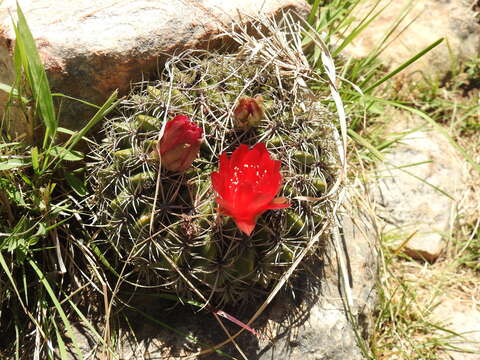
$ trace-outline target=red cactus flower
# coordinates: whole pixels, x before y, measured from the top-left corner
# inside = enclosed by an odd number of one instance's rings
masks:
[[[252,232],[259,216],[267,210],[285,208],[290,206],[285,198],[275,198],[281,187],[280,161],[271,159],[265,144],[259,142],[250,151],[247,145],[242,144],[235,150],[229,158],[225,152],[220,156],[219,171],[211,174],[212,184],[217,194],[216,200],[219,206],[219,212],[224,215],[232,217],[241,231],[248,235]]]
[[[171,120],[167,122],[164,133],[160,141],[157,145],[157,155],[160,154],[161,162],[162,166],[168,170],[173,171],[184,171],[191,166],[192,163],[198,155],[202,139],[202,129],[194,123],[190,121],[189,117],[184,115],[177,115]]]

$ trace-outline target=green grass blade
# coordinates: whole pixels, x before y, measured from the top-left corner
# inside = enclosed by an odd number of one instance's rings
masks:
[[[27,309],[23,301],[12,274],[1,251],[0,252],[0,264],[12,285],[13,290],[19,301],[19,303],[27,316],[29,317],[32,322],[36,326],[40,333],[43,338],[46,339],[45,333],[44,332],[37,320]]]
[[[407,166],[403,166],[399,167],[392,164],[390,164],[393,168],[388,170],[396,169],[412,177],[430,187],[436,191],[447,197],[452,200],[456,199],[450,195],[445,191],[439,187],[431,183],[425,179],[420,177],[409,171],[405,170],[405,167],[409,167]],[[413,164],[408,164],[411,165]]]
[[[20,333],[18,323],[19,322],[15,321],[15,359],[18,360],[20,359]]]
[[[380,0],[377,1],[370,11],[368,15],[352,30],[339,46],[333,53],[333,57],[335,57],[342,52],[345,47],[349,44],[364,30],[380,15],[389,4],[386,5],[381,9],[377,12],[375,14],[371,15],[375,9],[376,9],[380,2]]]
[[[464,148],[457,143],[448,133],[446,129],[433,120],[430,116],[419,110],[403,104],[396,102],[370,96],[366,95],[365,96],[382,103],[406,110],[412,113],[417,115],[423,119],[431,125],[437,131],[444,136],[453,147],[462,154],[462,155],[466,160],[476,171],[480,173],[480,164],[475,161],[464,149]]]
[[[44,67],[35,44],[35,41],[29,28],[25,17],[20,7],[17,2],[17,7],[18,23],[14,26],[16,37],[16,49],[18,49],[19,58],[26,75],[28,83],[31,89],[38,110],[41,118],[45,126],[46,132],[43,146],[46,147],[47,140],[53,141],[55,137],[58,124],[58,120],[55,115],[52,95]]]
[[[97,105],[92,103],[85,100],[80,99],[70,96],[60,93],[52,93],[52,97],[62,97],[67,99],[76,101],[85,105],[98,109],[101,107]]]
[[[60,359],[68,359],[68,355],[66,349],[66,347],[58,328],[55,321],[52,321],[52,322],[54,326],[60,354]]]
[[[363,92],[368,93],[397,74],[416,61],[421,57],[443,42],[444,38],[441,38],[436,41],[415,55],[411,58],[383,77],[376,82],[365,90]]]
[[[117,99],[118,91],[114,91],[102,106],[84,127],[74,135],[70,137],[65,146],[67,149],[71,149],[84,137],[87,132],[115,108],[119,101]]]
[[[473,115],[480,113],[480,104],[476,105],[475,105],[470,108],[469,109],[464,115],[459,118],[459,122],[463,122],[468,118]],[[480,124],[479,125],[480,127]]]
[[[120,276],[114,268],[108,261],[100,249],[95,243],[91,242],[90,245],[90,247],[95,254],[96,254],[103,265],[107,267],[115,276],[120,277]]]
[[[367,140],[353,130],[351,129],[347,129],[348,133],[350,137],[366,148],[379,160],[384,161],[384,157],[382,153],[378,150]]]
[[[75,336],[71,325],[58,299],[50,285],[41,270],[33,259],[28,259],[28,262],[35,272],[51,299],[61,319],[65,326],[67,334],[71,339],[76,353],[79,359],[83,359],[83,356],[80,350]]]
[[[68,299],[68,301],[73,310],[75,311],[82,321],[83,325],[84,324],[100,343],[107,348],[108,347],[108,351],[113,355],[114,353],[113,351],[107,344],[104,339],[96,330],[86,317],[75,304],[75,303]]]
[[[62,133],[68,135],[73,136],[77,134],[76,131],[70,130],[60,126],[56,129],[58,133]],[[80,140],[82,140],[90,143],[93,145],[97,144],[92,140],[85,136]]]
[[[318,11],[320,3],[321,0],[315,0],[313,4],[309,15],[307,19],[307,20],[312,26],[314,23],[315,17]]]
[[[20,95],[18,91],[15,88],[3,83],[0,83],[0,90],[5,92],[7,93],[11,96],[20,100],[25,104],[27,104],[29,100],[25,97]]]

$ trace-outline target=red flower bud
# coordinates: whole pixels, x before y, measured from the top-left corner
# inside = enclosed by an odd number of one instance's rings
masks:
[[[170,171],[184,171],[189,168],[198,155],[202,139],[202,129],[194,123],[190,121],[189,117],[184,115],[177,115],[171,120],[167,122],[163,136],[157,145],[156,151],[160,156],[162,166]]]
[[[253,98],[247,97],[242,97],[237,104],[233,112],[234,120],[237,127],[246,129],[257,126],[260,122],[265,116],[263,109],[263,97],[260,95],[258,95]]]
[[[280,161],[271,159],[265,144],[259,142],[250,151],[247,145],[242,144],[233,152],[230,159],[225,152],[220,157],[219,171],[211,174],[212,184],[217,194],[216,200],[219,206],[219,212],[224,215],[232,217],[241,231],[248,235],[252,232],[259,216],[267,210],[290,207],[285,198],[275,198],[281,187],[282,178],[280,172]]]

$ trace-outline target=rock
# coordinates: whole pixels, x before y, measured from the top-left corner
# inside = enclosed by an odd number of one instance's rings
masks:
[[[439,300],[439,304],[434,310],[432,314],[436,320],[441,322],[442,326],[450,331],[454,332],[458,335],[442,334],[449,337],[448,342],[459,349],[464,351],[447,350],[448,359],[455,360],[478,360],[480,353],[480,311],[471,298],[462,299],[461,296],[453,298],[451,295],[445,295]]]
[[[242,18],[247,20],[249,16],[277,16],[283,11],[292,10],[303,16],[309,13],[309,5],[303,0],[230,1],[216,0],[201,1],[193,0],[173,0],[120,2],[113,0],[91,2],[68,0],[61,3],[49,0],[25,0],[20,2],[42,57],[53,91],[100,104],[117,88],[122,94],[130,89],[130,84],[153,75],[169,54],[192,48],[217,48],[223,44],[218,39],[225,29],[229,29]],[[11,84],[14,78],[12,60],[14,38],[10,13],[15,17],[16,0],[4,0],[0,5],[0,82]],[[64,99],[62,103],[62,126],[76,128],[86,123],[94,110],[85,105]],[[4,94],[0,94],[0,110],[4,106],[6,98]]]
[[[398,66],[443,36],[446,40],[429,53],[403,71],[403,76],[408,76],[418,71],[434,77],[442,77],[460,60],[477,56],[480,49],[480,25],[476,20],[471,1],[455,0],[448,1],[440,0],[408,1],[410,0],[394,1],[381,0],[374,13],[386,6],[379,16],[370,24],[366,28],[350,46],[346,48],[346,53],[358,57],[364,57],[370,54],[380,43],[391,27],[403,13],[405,9],[410,8],[409,12],[397,29],[387,41],[384,51],[379,55],[380,60],[391,68]],[[353,13],[358,20],[364,18],[378,0],[366,0]]]
[[[378,178],[373,194],[377,203],[377,213],[385,222],[384,234],[388,237],[398,239],[395,246],[400,246],[409,236],[413,237],[405,245],[404,252],[415,259],[422,259],[431,262],[435,261],[441,253],[444,247],[443,239],[449,231],[451,222],[454,217],[455,210],[460,192],[464,187],[465,171],[465,165],[447,139],[437,132],[425,126],[421,120],[414,118],[407,120],[402,120],[406,116],[400,112],[396,112],[390,116],[395,121],[388,132],[396,136],[401,133],[405,135],[398,144],[393,146],[390,152],[386,156],[384,162],[377,167],[376,174]]]

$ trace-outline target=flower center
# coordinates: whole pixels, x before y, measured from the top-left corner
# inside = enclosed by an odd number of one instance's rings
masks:
[[[232,174],[228,181],[228,189],[231,191],[236,192],[244,186],[253,188],[258,185],[262,182],[264,177],[267,173],[267,169],[261,169],[259,164],[252,164],[246,163],[239,166],[234,166],[233,169]]]

